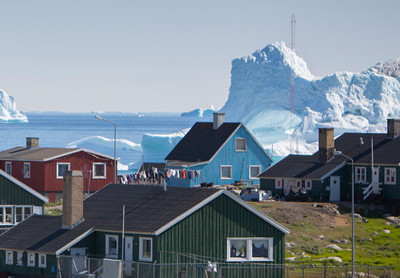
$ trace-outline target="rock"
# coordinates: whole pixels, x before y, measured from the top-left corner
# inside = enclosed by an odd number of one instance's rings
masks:
[[[373,234],[374,236],[378,235],[378,232],[375,231]]]
[[[383,232],[387,234],[389,234],[391,231],[387,229],[383,229]]]
[[[395,225],[400,224],[400,219],[397,217],[392,216],[389,216],[385,217],[386,220]]]
[[[393,224],[389,222],[388,222],[384,223],[389,226]]]
[[[354,218],[360,220],[361,222],[362,219],[361,215],[356,213],[354,214]]]
[[[336,228],[336,226],[334,225],[329,226],[332,228]]]
[[[291,262],[295,261],[296,257],[290,257],[285,259],[288,261],[293,261]]]
[[[318,238],[322,240],[324,240],[324,235],[321,235],[316,238]]]
[[[285,243],[285,247],[287,248],[291,248],[297,245],[294,243]]]
[[[326,247],[337,251],[343,251],[341,250],[343,249],[338,246],[334,244],[328,246]]]
[[[342,259],[339,257],[328,257],[327,260],[332,260],[337,262],[342,263]]]
[[[372,241],[372,239],[370,238],[364,237],[362,238],[361,239],[361,240],[366,241]]]

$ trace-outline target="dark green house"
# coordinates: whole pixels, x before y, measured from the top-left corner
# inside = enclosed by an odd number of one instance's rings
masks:
[[[43,214],[44,203],[48,202],[48,199],[42,195],[0,169],[0,233],[23,221],[34,214]]]
[[[65,277],[66,270],[71,275],[78,272],[87,273],[89,265],[83,262],[79,264],[74,261],[75,266],[67,270],[63,269],[64,254],[75,258],[121,259],[127,262],[147,264],[171,264],[172,257],[164,254],[190,254],[217,260],[221,259],[226,263],[251,263],[260,262],[271,265],[284,265],[284,252],[285,234],[290,232],[278,223],[260,212],[228,191],[202,188],[184,188],[136,185],[110,184],[83,201],[79,201],[79,180],[82,176],[79,171],[68,172],[64,178],[63,216],[33,216],[16,226],[0,237],[0,257],[5,258],[4,270],[8,275],[30,277],[55,277],[60,270]],[[283,269],[263,269],[263,277],[284,277]],[[150,277],[176,277],[176,273],[169,276],[168,272],[159,271]],[[137,270],[124,268],[125,274],[132,273]],[[100,270],[105,272],[105,262]]]
[[[270,190],[273,195],[283,195],[287,196],[292,192],[300,190],[307,193],[311,200],[342,201],[351,199],[352,163],[354,167],[354,176],[355,198],[359,200],[371,201],[375,199],[379,199],[399,210],[400,190],[400,119],[388,119],[387,126],[388,133],[345,133],[334,140],[334,128],[319,128],[319,150],[312,155],[290,155],[285,158],[259,175],[261,189]]]

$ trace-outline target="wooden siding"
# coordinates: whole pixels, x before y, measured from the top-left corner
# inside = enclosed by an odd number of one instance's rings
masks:
[[[44,201],[35,196],[6,178],[0,175],[0,205],[25,205],[42,206],[44,205]]]

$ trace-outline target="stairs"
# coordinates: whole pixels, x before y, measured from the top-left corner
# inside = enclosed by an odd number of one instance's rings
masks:
[[[380,192],[383,190],[380,188],[379,187],[379,182],[377,181],[373,181],[369,186],[364,189],[362,193],[363,193],[363,199],[364,201],[373,193],[377,195],[381,193]]]

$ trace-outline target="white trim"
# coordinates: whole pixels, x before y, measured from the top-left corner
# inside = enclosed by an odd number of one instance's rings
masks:
[[[361,166],[363,167],[357,166],[355,166],[354,169],[354,176],[355,174],[354,181],[356,183],[366,183],[367,179],[367,167]],[[360,179],[357,178],[358,175],[357,170],[360,170],[359,177],[360,175]],[[362,178],[363,177],[365,178]]]
[[[329,177],[337,171],[346,165],[346,161],[343,161],[343,162],[333,169],[328,172],[319,179],[322,181],[327,178]]]
[[[94,232],[93,228],[90,228],[89,230],[83,233],[79,236],[77,237],[73,240],[65,245],[55,252],[56,255],[59,255],[69,248],[77,243],[89,235]]]
[[[236,137],[235,140],[235,152],[247,152],[247,142],[246,138],[242,137]],[[244,140],[244,149],[238,149],[237,146],[237,141],[239,140]]]
[[[31,177],[31,163],[29,162],[24,162],[23,165],[23,178],[28,179],[32,178]],[[29,166],[29,170],[26,174],[25,167],[25,166]]]
[[[46,263],[47,265],[46,260],[47,262],[46,258],[46,254],[40,254],[39,252],[38,257],[38,264],[39,268],[46,268]],[[44,257],[44,263],[42,263],[42,257]]]
[[[220,165],[220,179],[225,179],[229,180],[233,179],[233,176],[232,165]],[[230,177],[223,177],[222,174],[222,168],[225,167],[229,167],[230,169]]]
[[[105,162],[93,162],[92,165],[92,179],[106,179],[106,176],[107,166]],[[103,165],[104,169],[104,175],[102,176],[95,176],[95,166],[98,165]]]
[[[49,201],[48,198],[47,198],[31,188],[18,180],[15,178],[8,174],[4,171],[0,169],[0,175],[4,177],[22,188],[23,189],[40,199],[46,203]]]
[[[153,238],[149,237],[139,237],[139,260],[141,261],[152,262],[153,258]],[[150,258],[147,258],[143,256],[143,241],[145,240],[150,240]]]
[[[83,148],[79,148],[77,149],[71,149],[72,151],[61,154],[51,157],[45,158],[42,160],[36,160],[39,161],[47,161],[51,160],[65,156],[76,153],[82,151],[90,154],[94,154],[98,156],[103,156],[101,157],[107,158],[111,160],[114,160],[114,157],[109,156],[101,153],[90,150]],[[119,161],[119,158],[117,158],[117,161]]]
[[[12,162],[10,161],[6,161],[5,164],[5,172],[10,175],[12,175]],[[7,172],[7,165],[10,165],[10,173]]]
[[[13,265],[13,262],[14,252],[10,250],[6,250],[6,255],[5,264],[9,265]],[[9,260],[10,254],[11,256],[11,260]]]
[[[15,219],[14,206],[12,205],[2,205],[0,206],[2,209],[2,214],[0,216],[2,216],[2,219],[0,221],[0,226],[6,226],[15,225]],[[10,222],[6,222],[6,214],[7,216],[6,209],[9,208],[11,209],[11,220]]]
[[[282,189],[283,187],[284,180],[280,178],[275,178],[275,189]],[[280,185],[278,187],[278,181],[280,181]]]
[[[396,177],[397,173],[396,172],[396,168],[394,167],[384,167],[384,184],[391,185],[396,185]],[[391,176],[393,175],[394,177],[394,182],[389,181],[388,183],[387,181],[387,176]],[[387,170],[391,171],[390,172],[390,175],[387,175]]]
[[[70,169],[70,162],[57,162],[56,165],[56,179],[63,179],[63,176],[60,176],[59,173],[59,165],[68,165],[68,172]]]
[[[312,180],[311,179],[307,179],[306,181],[305,179],[305,189],[308,190],[312,190]],[[309,182],[309,187],[308,185]]]
[[[259,175],[261,174],[261,165],[249,165],[249,179],[259,179],[258,176]],[[258,175],[254,176],[256,177],[251,176],[251,170],[252,166],[253,168],[257,167],[259,169],[258,173],[259,171]]]
[[[105,235],[105,257],[107,258],[118,259],[119,245],[119,236],[117,235]],[[116,242],[116,251],[115,249],[116,254],[110,254],[110,250],[111,251],[109,247],[110,239],[114,239]]]
[[[247,237],[243,238],[239,237],[237,238],[227,238],[227,262],[250,262],[248,261],[256,262],[254,261],[260,262],[273,261],[273,238],[271,237]],[[257,240],[268,241],[268,257],[253,257],[252,252],[253,254],[252,242],[254,241]],[[231,241],[246,241],[246,257],[231,257]]]
[[[27,266],[30,267],[35,267],[35,260],[36,254],[33,252],[27,252]],[[32,254],[33,256],[33,261],[31,264],[30,258]]]
[[[302,186],[302,180],[296,180],[296,186],[297,188],[301,188]]]

